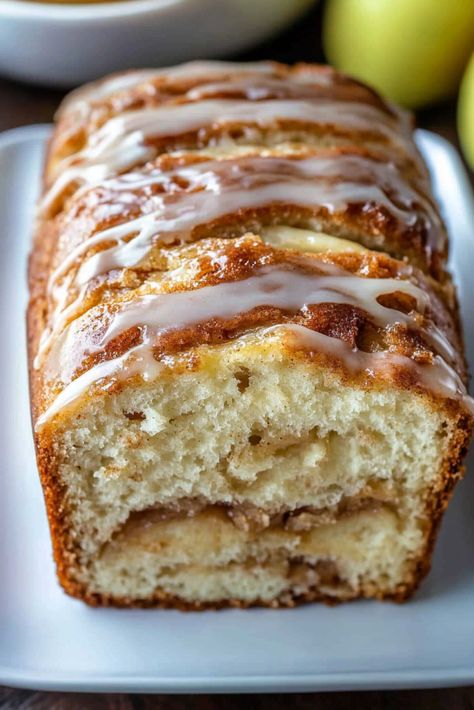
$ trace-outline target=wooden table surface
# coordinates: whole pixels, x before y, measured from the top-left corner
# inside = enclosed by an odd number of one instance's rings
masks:
[[[192,696],[96,695],[39,692],[0,687],[0,710],[81,710],[86,708],[116,710],[147,710],[153,708],[168,710],[240,710],[247,707],[259,710],[291,708],[302,710],[341,710],[348,707],[352,709],[388,710],[402,708],[415,708],[419,710],[474,710],[474,687],[453,689],[408,691],[276,695],[212,696],[206,695]],[[50,122],[63,93],[58,91],[15,83],[0,78],[0,131],[28,124]],[[285,34],[237,58],[246,60],[268,58],[291,62],[298,61],[324,61],[320,39],[321,11],[319,6]],[[440,133],[457,145],[455,121],[455,102],[449,102],[440,106],[434,107],[417,115],[417,125]]]

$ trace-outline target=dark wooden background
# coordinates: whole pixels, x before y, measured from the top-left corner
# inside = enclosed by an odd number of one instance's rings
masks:
[[[453,689],[410,691],[275,695],[156,696],[134,695],[94,695],[38,692],[0,687],[0,708],[4,710],[80,710],[84,709],[127,710],[148,710],[155,707],[164,710],[241,710],[248,708],[259,710],[281,710],[291,708],[297,710],[339,710],[346,709],[394,710],[409,708],[420,710],[474,710],[474,687]],[[63,92],[15,83],[0,78],[0,131],[26,124],[50,122]],[[288,32],[237,59],[250,59],[269,58],[290,62],[299,61],[324,61],[320,38],[321,26],[321,4]],[[455,119],[455,101],[450,101],[417,114],[417,125],[438,132],[458,146]]]

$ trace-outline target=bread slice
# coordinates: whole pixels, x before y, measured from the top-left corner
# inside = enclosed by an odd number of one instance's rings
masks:
[[[46,162],[45,185],[30,264],[29,351],[33,418],[38,459],[60,582],[67,592],[92,604],[194,608],[255,605],[290,606],[302,601],[336,602],[360,597],[405,600],[428,571],[437,528],[461,468],[473,421],[473,404],[466,391],[466,377],[454,290],[446,266],[446,236],[421,159],[412,143],[409,118],[363,86],[325,67],[202,63],[167,70],[122,74],[74,93],[61,110]]]

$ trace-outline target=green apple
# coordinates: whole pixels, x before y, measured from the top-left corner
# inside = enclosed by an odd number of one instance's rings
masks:
[[[452,95],[457,88],[464,67],[474,47],[474,0],[328,0],[323,23],[323,41],[326,54],[330,62],[339,69],[368,83],[393,100],[410,108],[417,108]]]
[[[465,157],[474,171],[474,53],[473,53],[462,80],[458,104],[458,128],[459,136]]]

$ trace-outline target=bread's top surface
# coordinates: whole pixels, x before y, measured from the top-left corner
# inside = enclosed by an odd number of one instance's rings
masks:
[[[171,365],[176,354],[192,351],[198,361],[199,347],[247,336],[271,337],[276,326],[291,334],[285,345],[313,360],[318,353],[331,368],[343,366],[353,379],[373,387],[387,381],[468,405],[463,382],[465,374],[450,282],[445,272],[446,232],[430,191],[426,171],[412,141],[409,118],[364,86],[328,68],[302,65],[201,63],[170,70],[137,72],[111,78],[74,93],[61,110],[45,169],[45,193],[40,206],[38,235],[31,263],[32,300],[38,302],[36,331],[45,330],[42,342],[32,344],[37,356],[40,402],[36,414],[46,421],[74,398],[125,376],[155,376]]]
[[[48,190],[43,204],[46,209],[60,210],[66,198],[80,186],[98,187],[103,199],[103,181],[120,173],[141,172],[140,165],[158,158],[157,170],[169,172],[214,157],[209,174],[220,173],[218,195],[234,191],[252,176],[251,189],[272,175],[273,192],[266,201],[282,201],[277,188],[287,189],[289,205],[340,214],[341,229],[354,227],[373,235],[377,246],[400,258],[408,254],[422,267],[440,273],[446,250],[446,236],[442,222],[431,197],[427,172],[412,140],[410,116],[382,100],[375,92],[327,67],[311,65],[288,66],[270,62],[243,65],[205,61],[167,70],[136,72],[120,75],[75,92],[59,112],[58,127],[53,138],[45,173]],[[233,172],[233,166],[218,167],[218,160],[233,161],[240,152],[249,154],[241,166],[244,177],[234,174],[232,180],[222,180],[222,174]],[[302,193],[299,200],[293,200],[298,180],[310,179],[316,194]],[[203,176],[199,184],[201,189],[209,191]],[[164,179],[154,181],[163,186]]]

